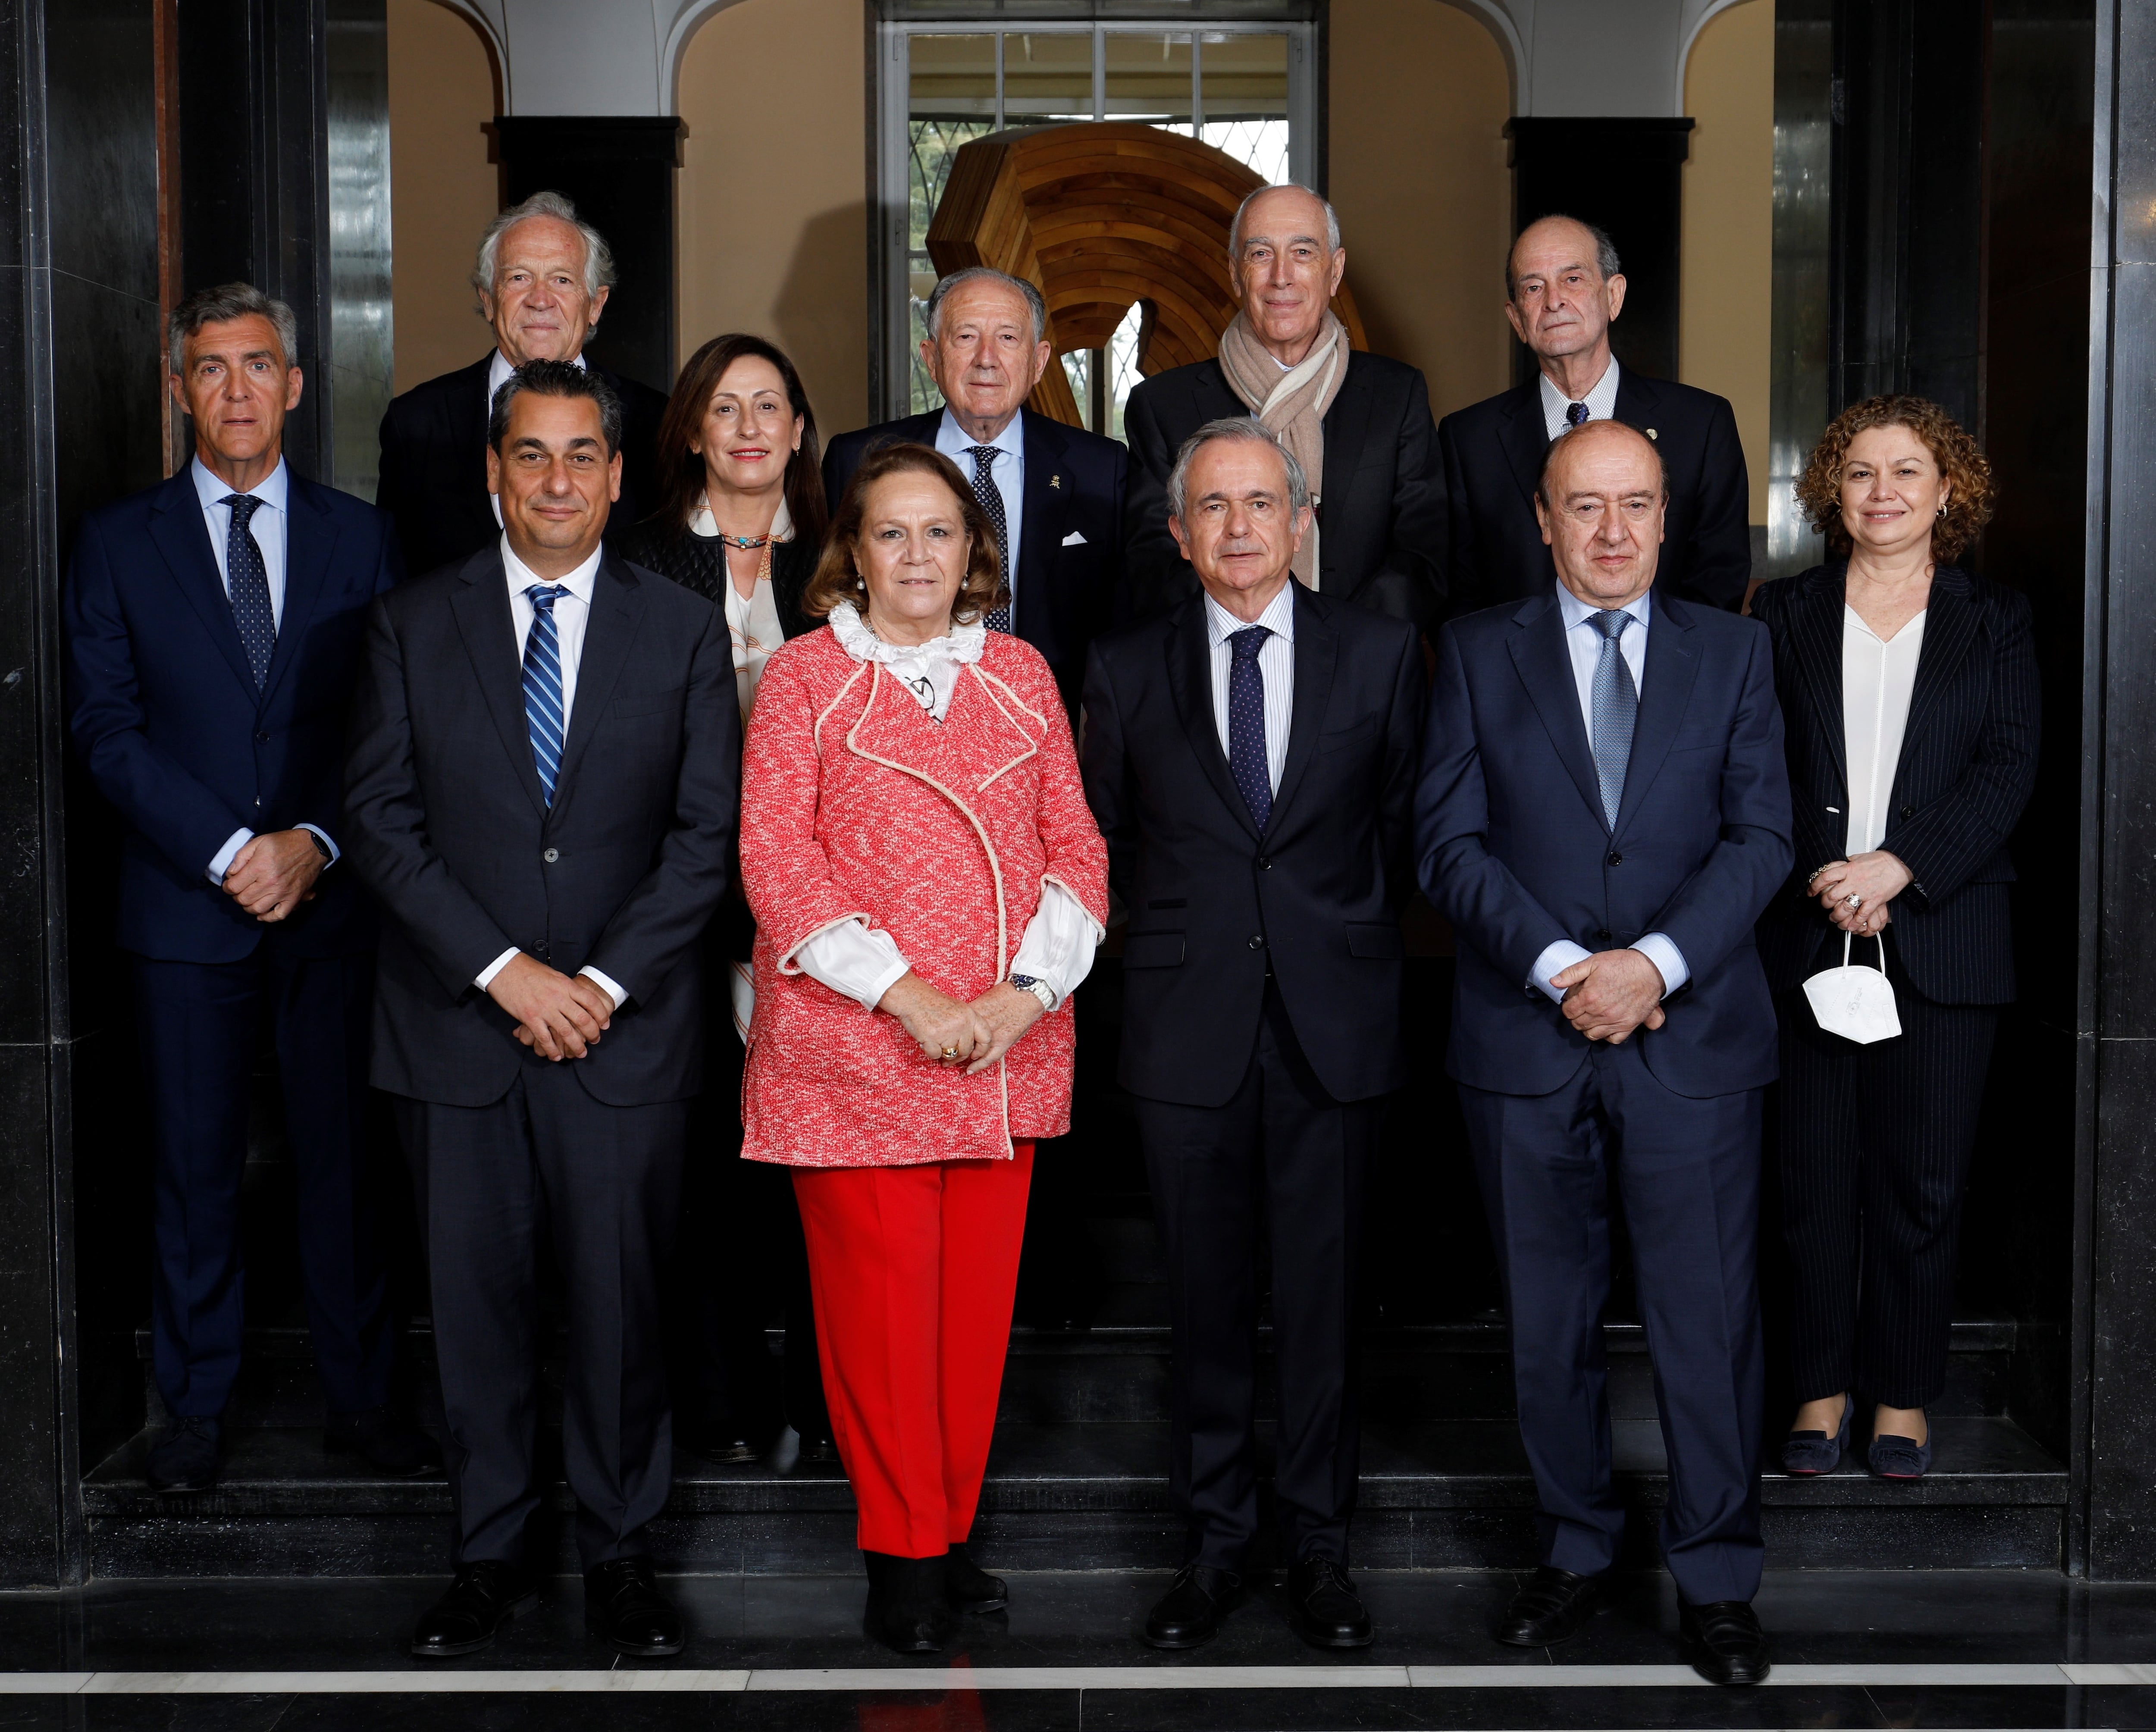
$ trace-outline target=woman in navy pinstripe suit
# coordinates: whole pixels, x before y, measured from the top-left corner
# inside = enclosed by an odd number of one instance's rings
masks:
[[[1751,609],[1772,633],[1795,814],[1796,861],[1790,883],[1761,922],[1759,940],[1782,1016],[1780,1156],[1784,1232],[1795,1274],[1794,1355],[1799,1406],[1782,1454],[1787,1472],[1815,1475],[1839,1466],[1860,1395],[1875,1401],[1869,1466],[1881,1478],[1920,1479],[1933,1454],[1925,1409],[1943,1391],[1959,1219],[1999,1009],[2014,997],[2007,843],[2034,785],[2038,733],[2038,682],[2026,598],[1951,565],[1989,517],[1990,469],[1972,439],[1938,405],[1912,397],[1880,397],[1850,407],[1828,428],[1798,486],[1799,500],[1835,560],[1760,590]],[[1840,964],[1851,939],[1853,962],[1883,962],[1894,989],[1902,1033],[1863,1046],[1820,1029],[1800,988],[1809,975]]]

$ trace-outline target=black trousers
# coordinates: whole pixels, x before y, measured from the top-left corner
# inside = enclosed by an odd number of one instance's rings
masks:
[[[1354,1309],[1366,1182],[1385,1102],[1340,1102],[1327,1094],[1303,1057],[1276,988],[1269,985],[1255,1050],[1242,1084],[1226,1105],[1204,1109],[1138,1098],[1135,1104],[1168,1270],[1173,1341],[1170,1492],[1188,1528],[1188,1561],[1233,1571],[1243,1568],[1257,1529],[1255,1410],[1259,1235],[1269,1228],[1272,1281],[1272,1323],[1280,1404],[1274,1489],[1284,1552],[1291,1560],[1310,1555],[1345,1563],[1360,1459]]]
[[[670,1420],[661,1341],[660,1278],[672,1237],[681,1180],[686,1102],[613,1107],[592,1099],[570,1062],[526,1068],[502,1100],[478,1109],[398,1099],[398,1125],[413,1175],[429,1270],[456,1524],[455,1560],[526,1562],[526,1529],[542,1498],[534,1473],[540,1382],[539,1236],[547,1234],[567,1290],[568,1336],[562,1443],[567,1479],[577,1502],[576,1541],[583,1567],[649,1552],[644,1530],[665,1506],[672,1481]]]
[[[173,1416],[221,1416],[241,1361],[244,1305],[240,1228],[251,1078],[264,1015],[270,1024],[297,1185],[297,1232],[314,1353],[331,1410],[353,1413],[388,1403],[397,1347],[387,1313],[385,1277],[365,1180],[367,1048],[372,973],[371,954],[303,961],[266,941],[251,958],[228,965],[134,960],[139,1037],[156,1126],[152,1359],[161,1398]]]
[[[1927,1407],[1943,1395],[1949,1343],[1959,1222],[1997,1022],[1996,1007],[1939,1005],[1918,996],[1902,973],[1889,925],[1887,957],[1902,1033],[1897,1038],[1862,1046],[1822,1031],[1800,991],[1781,999],[1780,1179],[1784,1237],[1795,1283],[1791,1345],[1797,1399],[1802,1402],[1846,1391],[1892,1407]]]

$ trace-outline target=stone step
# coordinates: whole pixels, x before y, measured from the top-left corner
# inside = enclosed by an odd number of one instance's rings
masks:
[[[94,1573],[106,1577],[439,1574],[444,1568],[450,1499],[444,1483],[388,1481],[357,1471],[352,1458],[326,1455],[316,1429],[235,1430],[225,1479],[208,1494],[155,1494],[141,1479],[146,1432],[100,1463],[84,1483]],[[1770,1560],[1779,1567],[2057,1567],[2066,1492],[2066,1471],[2009,1419],[1942,1414],[1935,1424],[1935,1472],[1918,1485],[1875,1482],[1857,1468],[1817,1480],[1765,1477],[1762,1498]],[[975,1535],[982,1556],[995,1566],[1020,1571],[1172,1568],[1180,1560],[1181,1531],[1168,1499],[1166,1428],[1158,1424],[1000,1425]],[[1534,1492],[1514,1425],[1501,1420],[1366,1425],[1353,1555],[1359,1568],[1520,1568],[1535,1558]],[[836,1468],[795,1461],[790,1436],[773,1458],[748,1466],[716,1467],[681,1456],[670,1508],[654,1530],[662,1569],[706,1574],[852,1573],[857,1567],[850,1492]],[[1653,1526],[1668,1489],[1660,1428],[1651,1421],[1620,1420],[1614,1426],[1616,1462],[1632,1519],[1628,1553],[1643,1565],[1654,1559]],[[558,1567],[572,1570],[566,1490],[555,1465],[547,1524]],[[548,1436],[542,1448],[558,1464],[558,1442]]]

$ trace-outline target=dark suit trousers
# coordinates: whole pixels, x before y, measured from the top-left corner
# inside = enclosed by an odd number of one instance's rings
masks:
[[[1594,1576],[1616,1563],[1625,1517],[1615,1489],[1601,1321],[1612,1278],[1609,1188],[1614,1176],[1629,1230],[1671,1481],[1661,1534],[1666,1560],[1684,1600],[1695,1604],[1753,1598],[1763,1564],[1757,1467],[1763,1438],[1763,1361],[1756,1270],[1763,1089],[1697,1099],[1676,1095],[1653,1077],[1635,1041],[1594,1046],[1574,1078],[1551,1094],[1525,1097],[1459,1089],[1507,1295],[1522,1435],[1537,1484],[1543,1563]]]
[[[562,1447],[567,1479],[578,1504],[576,1540],[583,1567],[649,1552],[644,1530],[665,1506],[671,1483],[671,1431],[661,1343],[660,1282],[680,1191],[686,1102],[613,1107],[593,1100],[567,1061],[547,1068],[527,1064],[502,1100],[478,1109],[398,1099],[398,1125],[412,1165],[428,1263],[457,1526],[456,1560],[526,1562],[526,1527],[541,1502],[533,1463],[539,1412],[539,1236],[547,1233],[566,1288],[568,1331]]]
[[[1384,1101],[1340,1102],[1324,1091],[1301,1051],[1276,989],[1269,984],[1255,1049],[1242,1084],[1223,1107],[1199,1108],[1139,1098],[1134,1101],[1168,1270],[1173,1337],[1171,1493],[1188,1527],[1188,1560],[1219,1569],[1242,1570],[1258,1528],[1255,1413],[1259,1235],[1270,1226],[1273,1337],[1279,1397],[1275,1491],[1285,1555],[1345,1561],[1360,1458],[1354,1305],[1366,1181]]]
[[[386,1314],[386,1283],[365,1185],[367,1083],[372,958],[367,955],[295,960],[266,940],[250,958],[224,965],[134,959],[139,1037],[155,1123],[153,1363],[161,1397],[172,1416],[221,1416],[240,1364],[244,1325],[241,1206],[252,1074],[264,1017],[270,1024],[297,1186],[297,1228],[314,1354],[331,1412],[352,1413],[388,1403],[397,1345]]]
[[[1779,1151],[1784,1235],[1796,1285],[1792,1340],[1797,1399],[1802,1402],[1849,1391],[1892,1407],[1928,1407],[1944,1392],[1962,1202],[1967,1184],[1999,1012],[1994,1006],[1938,1005],[1917,995],[1900,970],[1889,927],[1888,965],[1902,1033],[1898,1038],[1861,1046],[1820,1030],[1801,992],[1783,996]]]

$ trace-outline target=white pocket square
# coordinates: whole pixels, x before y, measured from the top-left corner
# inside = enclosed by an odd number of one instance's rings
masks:
[[[1081,533],[1074,530],[1065,537],[1060,546],[1066,546],[1086,545],[1086,537]]]

